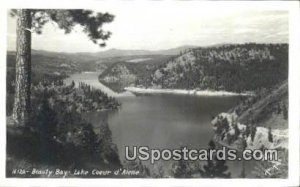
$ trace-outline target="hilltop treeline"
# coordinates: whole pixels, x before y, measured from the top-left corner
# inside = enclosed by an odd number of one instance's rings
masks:
[[[129,86],[138,85],[141,83],[145,83],[149,81],[151,76],[155,71],[171,57],[168,55],[150,55],[146,56],[141,56],[143,57],[137,56],[135,57],[136,59],[143,58],[146,60],[139,62],[127,62],[135,58],[132,56],[125,58],[118,58],[114,59],[110,62],[103,63],[102,66],[107,66],[104,71],[100,73],[99,77],[99,81],[113,90],[117,92],[122,92],[124,88]],[[117,60],[116,62],[112,61]]]
[[[246,91],[250,91],[262,88],[268,88],[288,78],[288,44],[260,44],[250,43],[248,44],[239,44],[225,45],[213,47],[197,48],[188,50],[183,52],[179,55],[172,58],[166,63],[154,72],[149,81],[141,83],[141,85],[150,85],[154,87],[184,89],[200,89],[223,90],[239,92]]]

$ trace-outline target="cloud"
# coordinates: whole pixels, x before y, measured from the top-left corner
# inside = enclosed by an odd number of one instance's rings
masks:
[[[203,7],[193,6],[189,4],[175,3],[167,7],[163,6],[159,3],[150,3],[148,7],[137,4],[118,7],[111,6],[103,7],[102,11],[108,11],[116,16],[113,22],[104,26],[104,29],[109,30],[113,33],[112,37],[107,42],[109,48],[132,49],[148,49],[152,50],[172,48],[181,45],[199,45],[204,46],[219,43],[231,43],[254,42],[264,43],[281,42],[288,42],[288,11],[251,10],[246,7],[242,9],[217,8],[207,6]],[[93,44],[81,30],[80,28],[76,28],[71,34],[66,35],[59,29],[52,24],[47,24],[42,35],[33,35],[33,48],[40,49],[57,51],[76,52],[82,51],[91,52],[102,50],[98,46]],[[8,48],[15,48],[15,19],[8,18]]]

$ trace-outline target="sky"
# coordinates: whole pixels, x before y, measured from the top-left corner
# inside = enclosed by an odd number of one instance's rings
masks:
[[[120,49],[132,49],[155,50],[174,48],[179,46],[186,45],[205,46],[217,44],[254,42],[261,43],[288,43],[288,12],[286,11],[273,9],[269,10],[247,6],[229,7],[203,5],[195,3],[184,3],[180,2],[165,4],[157,2],[153,2],[146,4],[133,3],[117,4],[106,4],[93,11],[108,12],[116,16],[114,21],[104,26],[104,30],[108,30],[112,32],[112,36],[107,42],[107,47],[101,48],[97,45],[93,44],[78,26],[71,34],[66,35],[63,31],[56,27],[55,23],[47,23],[43,30],[43,34],[39,35],[33,34],[32,39],[32,48],[34,49],[61,52],[95,52],[113,48]],[[8,50],[15,50],[16,36],[16,19],[8,16],[7,39],[7,44]]]

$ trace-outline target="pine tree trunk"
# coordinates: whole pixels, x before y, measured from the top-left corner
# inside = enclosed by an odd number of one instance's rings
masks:
[[[16,47],[17,45],[16,54],[16,68],[15,91],[14,103],[13,114],[13,118],[16,124],[21,126],[25,126],[27,124],[30,112],[30,98],[31,76],[31,30],[30,32],[31,26],[31,19],[30,10],[26,9],[20,9],[17,13],[18,18],[17,21],[17,40]]]

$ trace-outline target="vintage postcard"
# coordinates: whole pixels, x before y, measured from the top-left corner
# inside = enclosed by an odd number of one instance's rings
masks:
[[[266,185],[293,186],[299,184],[299,112],[299,99],[297,67],[299,40],[299,3],[288,1],[258,1],[254,2],[234,1],[90,1],[56,1],[44,4],[36,1],[22,2],[17,1],[5,4],[3,11],[5,46],[2,65],[5,79],[2,98],[6,107],[3,116],[5,154],[3,172],[4,181],[21,180],[25,178],[54,180],[61,177],[66,181],[73,179],[83,182],[87,179],[95,179],[97,185],[102,178],[108,178],[115,183],[124,179],[185,179],[205,180],[204,185],[228,184],[253,178],[248,185],[264,185],[261,181],[267,181]],[[184,184],[183,180],[176,180],[176,184]]]

